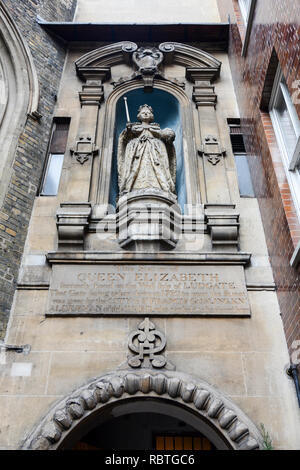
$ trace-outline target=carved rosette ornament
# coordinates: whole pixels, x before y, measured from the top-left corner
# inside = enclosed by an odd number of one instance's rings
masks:
[[[95,379],[55,405],[40,424],[23,444],[22,449],[41,450],[53,450],[58,449],[68,435],[72,431],[94,413],[98,414],[111,401],[126,399],[130,396],[144,398],[147,394],[153,398],[166,398],[189,409],[201,419],[205,420],[221,435],[229,448],[236,450],[255,450],[263,447],[261,435],[256,428],[240,409],[205,382],[198,382],[184,374],[167,371],[163,373],[143,370],[143,372],[121,371],[112,373]]]
[[[129,337],[128,346],[131,351],[136,354],[128,358],[128,365],[133,368],[146,367],[163,368],[167,363],[166,358],[162,355],[158,354],[165,350],[166,344],[166,339],[164,334],[158,330],[156,328],[155,324],[150,321],[147,316],[138,326],[138,329],[132,332]]]

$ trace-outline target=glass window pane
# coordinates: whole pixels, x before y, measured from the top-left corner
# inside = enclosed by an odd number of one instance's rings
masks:
[[[70,119],[66,118],[60,118],[60,120],[59,121],[55,121],[52,135],[50,148],[49,152],[52,154],[58,154],[65,153],[67,143],[70,121]]]
[[[278,121],[280,126],[281,132],[289,159],[289,161],[292,157],[297,141],[297,137],[295,131],[288,108],[282,92],[281,88],[279,88],[274,107]]]
[[[49,159],[47,171],[45,177],[42,193],[42,195],[57,195],[60,178],[63,162],[64,154],[50,154]]]
[[[251,177],[248,164],[246,155],[239,155],[235,154],[236,167],[237,167],[238,180],[240,195],[244,197],[254,197],[254,192],[252,184]]]

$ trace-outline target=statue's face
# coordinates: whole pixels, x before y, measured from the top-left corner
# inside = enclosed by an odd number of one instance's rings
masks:
[[[154,116],[150,109],[147,107],[143,107],[140,111],[137,117],[142,122],[151,122],[154,120]]]

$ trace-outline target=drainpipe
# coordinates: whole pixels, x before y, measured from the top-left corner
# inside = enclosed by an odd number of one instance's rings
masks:
[[[297,365],[293,364],[291,364],[289,369],[287,370],[287,374],[291,377],[293,378],[296,390],[297,397],[298,401],[299,409],[300,407],[300,388],[298,374],[298,370]]]

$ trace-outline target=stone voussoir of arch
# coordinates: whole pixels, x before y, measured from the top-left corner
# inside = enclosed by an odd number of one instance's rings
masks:
[[[254,450],[262,448],[261,436],[255,427],[243,412],[207,384],[183,377],[183,374],[148,371],[137,373],[130,371],[119,371],[95,379],[79,389],[73,394],[65,398],[54,406],[38,426],[22,445],[21,449],[42,450],[54,450],[58,448],[68,433],[83,419],[93,412],[111,401],[132,396],[141,396],[145,395],[156,396],[173,400],[177,403],[181,403],[199,413],[199,417],[203,417],[222,433],[227,442],[236,450]]]

